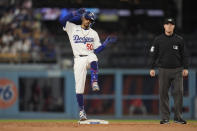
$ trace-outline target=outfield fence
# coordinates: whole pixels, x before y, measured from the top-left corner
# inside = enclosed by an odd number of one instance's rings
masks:
[[[27,118],[34,119],[32,118],[61,119],[73,119],[78,118],[78,110],[75,95],[75,88],[74,75],[72,70],[59,70],[58,68],[46,67],[42,66],[38,67],[15,66],[13,67],[5,66],[0,68],[0,118]],[[85,95],[85,108],[89,118],[136,119],[159,119],[159,102],[158,89],[159,89],[157,77],[153,78],[149,77],[149,70],[145,69],[104,69],[99,71],[99,84],[101,88],[101,91],[97,93],[92,92],[90,85],[90,77],[88,73],[86,84]],[[188,78],[184,78],[184,95],[183,116],[188,119],[196,119],[195,115],[197,111],[195,108],[196,103],[194,98],[197,96],[196,85],[197,79],[196,74],[196,70],[190,69]],[[173,115],[174,106],[172,97],[170,97],[170,104],[171,114],[173,118]],[[173,95],[173,86],[168,94]]]

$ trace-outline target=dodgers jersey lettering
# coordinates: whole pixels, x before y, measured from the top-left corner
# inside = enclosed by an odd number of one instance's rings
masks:
[[[73,52],[74,56],[84,55],[88,55],[94,53],[94,49],[99,48],[97,47],[101,46],[101,43],[97,32],[91,28],[85,30],[80,26],[82,25],[77,25],[68,21],[67,20],[66,27],[63,27],[63,30],[66,31],[69,37],[69,38]]]

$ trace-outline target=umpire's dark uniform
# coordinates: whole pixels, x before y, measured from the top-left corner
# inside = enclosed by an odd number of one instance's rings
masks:
[[[166,120],[169,122],[170,113],[169,108],[169,98],[168,91],[171,85],[173,85],[174,89],[173,95],[174,101],[174,109],[175,114],[174,116],[174,120],[182,120],[181,113],[182,115],[183,91],[183,83],[182,70],[184,69],[188,69],[188,56],[186,52],[184,42],[182,37],[174,33],[172,35],[168,36],[164,33],[156,37],[150,49],[151,62],[150,60],[151,69],[154,69],[156,65],[157,66],[159,67],[159,84],[160,104],[160,108],[162,120]],[[163,125],[164,123],[159,122]]]

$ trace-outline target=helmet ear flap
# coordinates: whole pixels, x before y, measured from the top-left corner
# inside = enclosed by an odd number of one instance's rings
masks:
[[[91,26],[92,28],[95,23],[95,21],[94,21],[90,24],[90,28]]]

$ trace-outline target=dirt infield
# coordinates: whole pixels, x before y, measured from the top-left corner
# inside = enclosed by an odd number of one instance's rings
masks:
[[[110,122],[110,124],[106,125],[80,125],[75,122],[0,122],[0,131],[197,131],[197,122],[191,122],[185,125],[182,125],[173,123],[166,125],[162,125],[158,124],[158,122],[119,122]]]

